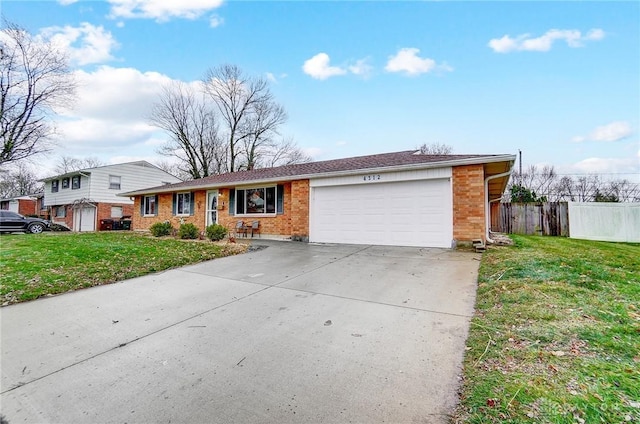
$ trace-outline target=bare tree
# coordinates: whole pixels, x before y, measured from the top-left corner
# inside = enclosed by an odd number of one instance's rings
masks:
[[[295,143],[292,139],[283,139],[272,147],[273,148],[263,155],[263,167],[272,167],[295,164],[311,162],[312,158],[303,152]]]
[[[237,66],[225,65],[209,70],[202,83],[202,93],[192,86],[179,82],[165,88],[150,117],[151,123],[169,133],[172,139],[159,152],[165,155],[177,158],[177,174],[187,174],[192,178],[199,178],[214,174],[247,170],[283,163],[309,160],[292,141],[278,140],[280,126],[286,122],[287,114],[283,107],[275,101],[265,79],[246,76]],[[201,93],[208,98],[200,98]]]
[[[224,125],[229,164],[228,171],[233,172],[243,168],[250,169],[255,166],[260,143],[264,141],[270,133],[277,132],[277,127],[286,121],[286,115],[281,107],[276,104],[270,91],[266,79],[246,76],[239,67],[232,65],[224,65],[208,70],[203,81],[207,92],[217,107]]]
[[[435,143],[426,144],[422,144],[418,149],[421,154],[430,155],[450,155],[453,151],[453,147],[449,145],[442,143],[435,142]]]
[[[61,156],[58,161],[57,165],[54,169],[56,173],[63,174],[83,169],[93,168],[106,165],[106,163],[95,157],[76,158],[69,156]]]
[[[164,171],[178,178],[183,181],[191,179],[191,175],[182,171],[178,163],[167,160],[161,160],[159,161],[155,161],[154,165]]]
[[[12,23],[3,20],[3,26],[0,32],[0,135],[2,142],[0,153],[0,165],[23,159],[48,150],[48,142],[54,131],[54,127],[49,118],[54,112],[53,107],[68,105],[75,92],[75,82],[65,55],[48,42],[34,39],[27,31]]]
[[[31,194],[42,192],[44,185],[39,180],[32,168],[23,162],[19,162],[11,169],[7,169],[0,171],[0,198],[6,198]]]
[[[533,194],[535,198],[553,202],[562,201],[590,202],[597,201],[618,201],[622,202],[637,201],[640,197],[640,184],[632,183],[626,179],[618,180],[604,180],[597,174],[571,176],[565,175],[560,177],[555,171],[554,166],[545,166],[540,169],[533,164],[520,174],[517,170],[512,175],[507,191],[511,194],[520,192],[524,189]],[[508,199],[514,196],[507,196]]]
[[[278,132],[278,127],[286,122],[287,115],[283,107],[273,102],[266,102],[256,103],[252,111],[248,116],[247,120],[248,134],[243,140],[244,150],[244,157],[246,161],[246,169],[250,170],[258,167],[261,156],[267,155],[271,152],[279,149],[278,143],[273,138]]]
[[[566,175],[561,177],[554,187],[555,191],[555,197],[550,198],[553,200],[560,201],[575,201],[575,193],[574,182],[572,178]]]
[[[170,134],[171,140],[159,150],[161,154],[179,159],[178,173],[184,173],[195,179],[226,171],[227,162],[226,149],[222,140],[218,135],[218,126],[216,116],[206,105],[192,87],[184,83],[176,82],[163,88],[162,94],[152,110],[150,120],[152,124],[164,130]]]

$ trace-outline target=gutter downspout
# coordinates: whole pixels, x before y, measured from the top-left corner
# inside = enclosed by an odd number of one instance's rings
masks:
[[[489,199],[488,184],[490,180],[506,176],[511,174],[513,165],[513,163],[509,171],[499,174],[490,176],[485,178],[484,182],[485,198],[485,234],[486,242],[492,244],[496,242],[489,237],[490,229],[490,219],[491,213],[490,204],[496,201],[500,200],[500,198],[491,200]]]

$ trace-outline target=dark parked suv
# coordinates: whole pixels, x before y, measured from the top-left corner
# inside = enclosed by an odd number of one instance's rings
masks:
[[[15,212],[4,210],[0,210],[0,232],[30,232],[36,234],[50,229],[50,223],[49,221],[38,218],[25,217]]]

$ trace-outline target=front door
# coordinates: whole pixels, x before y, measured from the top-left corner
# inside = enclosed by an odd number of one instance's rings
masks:
[[[207,192],[206,220],[206,224],[207,226],[218,223],[217,214],[218,190],[211,190]]]

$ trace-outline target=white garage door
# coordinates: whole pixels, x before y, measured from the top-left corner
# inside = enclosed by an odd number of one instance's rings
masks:
[[[74,231],[79,231],[83,232],[88,231],[95,231],[95,213],[96,209],[94,207],[86,206],[84,208],[78,208],[74,209],[74,213],[73,218],[74,219],[73,226]]]
[[[368,244],[450,248],[453,235],[451,189],[449,179],[436,179],[372,184],[314,187],[311,194],[310,227],[310,242]]]

